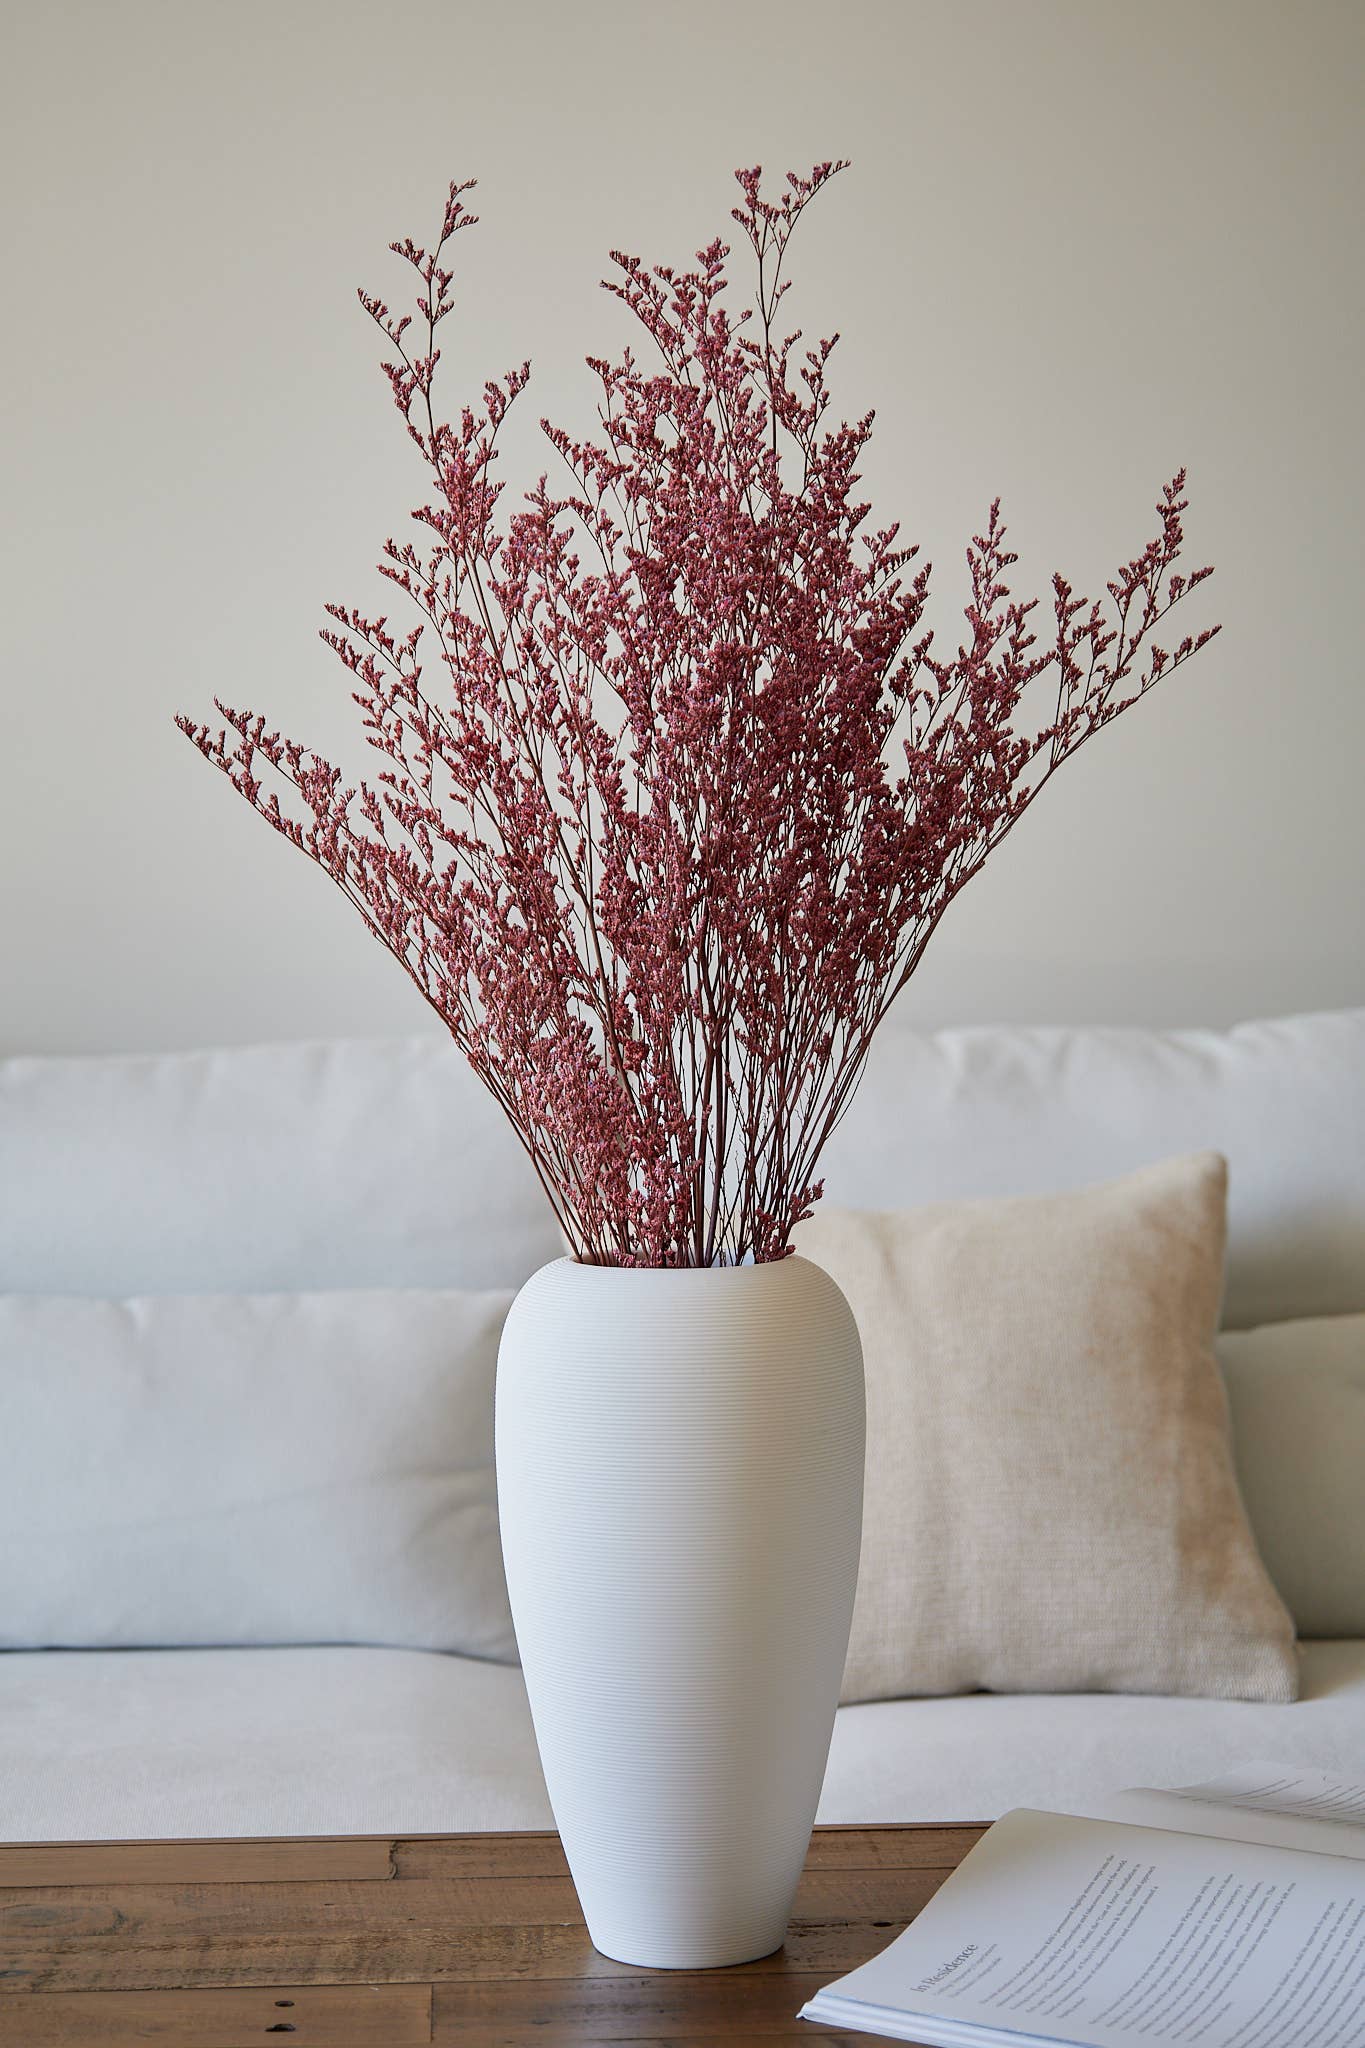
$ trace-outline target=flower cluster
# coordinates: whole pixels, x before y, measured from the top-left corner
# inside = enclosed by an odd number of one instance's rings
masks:
[[[324,868],[403,965],[511,1119],[577,1257],[607,1264],[672,1266],[777,1259],[820,1192],[817,1160],[861,1075],[872,1036],[951,901],[1065,758],[1218,630],[1157,646],[1158,623],[1209,571],[1178,574],[1184,473],[1162,493],[1157,534],[1092,604],[1054,576],[1049,604],[1015,599],[998,504],[968,550],[971,595],[957,651],[941,652],[924,622],[930,574],[893,526],[870,526],[857,475],[873,416],[834,425],[826,376],[833,340],[809,346],[781,320],[789,239],[806,205],[842,164],[824,163],[767,199],[757,170],[739,172],[738,227],[757,274],[752,303],[735,309],[720,238],[681,271],[614,253],[608,286],[643,330],[640,350],[597,361],[599,432],[581,441],[542,421],[556,464],[507,516],[497,471],[499,430],[530,375],[524,364],[445,420],[434,403],[440,326],[452,309],[451,244],[475,219],[453,185],[435,249],[392,245],[416,274],[415,316],[360,294],[385,338],[388,383],[434,486],[409,539],[386,543],[380,568],[412,610],[408,630],[338,605],[323,636],[345,665],[382,772],[358,786],[255,714],[219,705],[225,731],[182,718],[182,729],[272,826]]]

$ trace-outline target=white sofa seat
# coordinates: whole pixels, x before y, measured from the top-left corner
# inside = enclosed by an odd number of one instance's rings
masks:
[[[299,1648],[12,1652],[0,1655],[0,1841],[457,1832],[552,1827],[520,1669],[425,1651],[313,1645]]]
[[[455,1832],[552,1826],[519,1670],[420,1651],[314,1647],[293,1649],[11,1653],[0,1658],[0,1838],[6,1841]],[[1124,1786],[1193,1783],[1260,1756],[1358,1777],[1365,1748],[1365,1641],[1304,1645],[1302,1698],[1293,1707],[1114,1695],[994,1696],[883,1702],[840,1709],[818,1818],[824,1823],[986,1820],[1020,1804],[1078,1812]]]
[[[1204,1781],[1242,1763],[1262,1760],[1323,1769],[1358,1781],[1365,1769],[1365,1640],[1342,1640],[1301,1644],[1301,1698],[1292,1705],[1126,1695],[986,1695],[880,1702],[840,1709],[818,1818],[833,1823],[991,1819],[1018,1805],[1082,1814],[1115,1791],[1135,1786],[1172,1787]]]

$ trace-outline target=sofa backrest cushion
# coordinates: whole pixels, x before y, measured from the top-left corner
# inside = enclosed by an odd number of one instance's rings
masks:
[[[1280,1323],[1221,1335],[1217,1352],[1228,1391],[1240,1486],[1265,1564],[1304,1637],[1365,1638],[1365,1314]]]
[[[1061,1192],[1096,1183],[1180,1153],[1212,1149],[1229,1160],[1228,1259],[1223,1321],[1228,1327],[1365,1310],[1365,1009],[1246,1024],[1231,1030],[968,1029],[921,1036],[890,1021],[875,1041],[866,1079],[824,1156],[827,1192],[840,1205],[892,1210],[963,1197]]]
[[[0,1648],[113,1648],[354,1642],[446,1650],[505,1661],[516,1655],[499,1544],[493,1460],[493,1392],[496,1352],[511,1293],[335,1292],[313,1294],[148,1297],[123,1301],[8,1295],[0,1307]]]
[[[497,1108],[447,1039],[428,1038],[284,1045],[157,1057],[14,1059],[0,1063],[0,1290],[103,1295],[350,1288],[515,1286],[562,1247],[534,1173]],[[1177,1153],[1214,1148],[1230,1160],[1228,1325],[1365,1310],[1365,1010],[1248,1024],[1228,1032],[1001,1028],[918,1034],[891,1018],[877,1038],[865,1080],[824,1159],[829,1198],[842,1206],[890,1209],[961,1197],[1057,1192],[1103,1180]]]
[[[500,1110],[447,1039],[421,1037],[404,1040],[312,1042],[147,1057],[14,1059],[0,1063],[0,1292],[124,1295],[387,1288],[514,1287],[563,1250],[548,1205]]]

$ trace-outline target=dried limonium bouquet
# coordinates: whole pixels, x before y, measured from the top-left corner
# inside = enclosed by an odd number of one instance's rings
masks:
[[[950,903],[1068,754],[1210,639],[1214,627],[1164,650],[1152,636],[1170,609],[1211,571],[1178,574],[1184,471],[1161,494],[1158,533],[1091,604],[1055,575],[1048,608],[1013,598],[999,505],[967,550],[971,592],[962,644],[944,654],[923,625],[930,573],[856,494],[873,415],[833,426],[826,376],[833,340],[806,347],[780,324],[789,241],[805,207],[842,164],[824,163],[767,200],[757,170],[739,172],[735,220],[757,268],[753,303],[732,310],[725,243],[717,238],[682,272],[615,253],[608,287],[638,321],[648,347],[597,361],[600,433],[582,442],[543,421],[560,485],[544,477],[506,517],[496,474],[499,430],[530,375],[524,364],[446,420],[436,408],[437,332],[453,307],[449,245],[476,220],[453,185],[435,249],[392,245],[417,276],[416,319],[359,295],[386,338],[390,387],[435,487],[410,540],[385,544],[381,569],[417,614],[409,631],[336,605],[324,637],[345,663],[383,772],[359,787],[252,713],[219,706],[227,731],[178,722],[270,824],[326,870],[415,982],[511,1120],[579,1260],[664,1268],[778,1259],[820,1193],[816,1163],[862,1072],[872,1037]]]

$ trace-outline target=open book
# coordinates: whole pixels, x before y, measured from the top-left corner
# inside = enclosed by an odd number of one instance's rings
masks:
[[[989,1830],[907,1930],[879,1956],[819,1993],[801,2017],[936,2048],[1036,2048],[1055,2043],[1111,2048],[1163,2042],[1186,2048],[1365,2048],[1365,1788],[1317,1772],[1254,1764],[1212,1782],[1178,1790],[1121,1792],[1086,1818],[1023,1810],[1009,1813]]]

